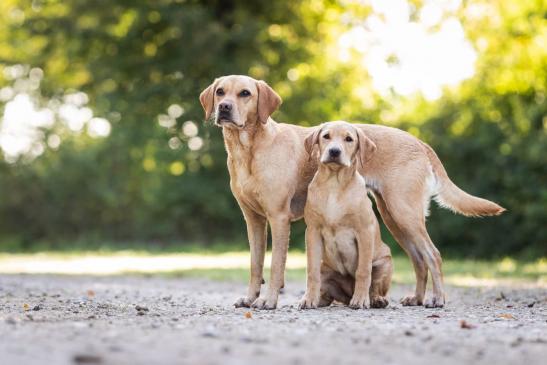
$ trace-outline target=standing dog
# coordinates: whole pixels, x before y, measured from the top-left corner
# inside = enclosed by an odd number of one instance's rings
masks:
[[[305,145],[310,154],[314,144],[319,146],[319,165],[318,170],[308,188],[308,195],[304,213],[306,225],[307,279],[307,290],[299,305],[299,309],[307,309],[330,305],[334,300],[347,304],[352,308],[359,309],[372,307],[383,308],[388,304],[386,296],[389,289],[393,269],[390,249],[381,239],[380,228],[367,193],[366,182],[357,170],[357,162],[367,160],[366,151],[367,138],[362,131],[345,122],[331,122],[324,125],[309,136],[305,141]]]
[[[230,177],[230,187],[245,217],[251,253],[251,276],[247,295],[235,302],[235,307],[250,306],[260,309],[275,309],[279,292],[284,284],[284,272],[289,240],[290,222],[302,218],[308,186],[317,168],[317,161],[310,158],[304,147],[304,139],[318,127],[307,128],[275,122],[270,116],[281,104],[281,98],[264,82],[246,76],[232,75],[217,79],[201,93],[200,98],[207,119],[213,116],[216,125],[221,127],[228,156],[227,161]],[[442,307],[445,302],[440,254],[429,237],[424,223],[431,196],[443,206],[468,216],[498,215],[505,209],[490,201],[472,196],[458,188],[449,178],[440,160],[429,146],[411,135],[398,129],[378,125],[358,124],[358,128],[368,137],[365,145],[367,158],[360,170],[374,196],[383,220],[394,237],[412,260],[417,280],[415,294],[402,300],[404,305],[423,305],[429,269],[433,283],[433,295],[426,303],[426,307]],[[267,222],[272,230],[272,255],[271,278],[266,296],[259,296],[263,277],[263,268],[267,237]]]

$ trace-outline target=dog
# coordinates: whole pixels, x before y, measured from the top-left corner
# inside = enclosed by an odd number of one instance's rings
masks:
[[[390,249],[381,239],[380,228],[368,196],[365,179],[359,174],[357,164],[368,158],[366,145],[371,143],[363,132],[346,122],[330,122],[323,125],[305,139],[305,147],[311,155],[312,146],[319,145],[319,167],[308,188],[308,193],[304,213],[306,225],[307,289],[299,305],[299,309],[310,309],[330,305],[334,300],[347,304],[354,309],[373,308],[384,308],[389,304],[386,296],[390,286],[393,269]]]
[[[230,187],[243,213],[246,223],[251,256],[250,280],[247,295],[235,301],[234,306],[275,310],[280,289],[284,286],[284,273],[289,241],[290,223],[302,218],[309,185],[317,169],[317,161],[310,157],[304,146],[305,138],[318,127],[309,128],[276,122],[269,116],[281,105],[281,98],[266,82],[240,75],[231,75],[218,78],[201,93],[199,98],[207,121],[212,117],[216,125],[222,128],[230,177]],[[409,256],[413,264],[416,276],[415,294],[402,299],[402,305],[423,305],[428,274],[430,270],[433,284],[433,294],[425,303],[426,307],[442,307],[445,303],[441,256],[428,235],[425,224],[429,203],[432,196],[442,206],[467,216],[500,215],[505,209],[493,202],[470,195],[458,188],[449,178],[442,164],[431,147],[413,136],[399,129],[373,124],[355,124],[356,128],[364,132],[370,142],[365,145],[367,158],[359,169],[374,197],[382,219],[396,240]],[[272,231],[272,252],[271,277],[266,295],[260,295],[267,238],[267,223]]]

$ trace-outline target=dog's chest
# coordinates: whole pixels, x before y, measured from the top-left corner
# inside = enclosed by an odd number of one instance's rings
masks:
[[[354,230],[348,227],[334,227],[324,226],[321,230],[321,234],[323,238],[323,244],[324,260],[327,265],[341,274],[354,276],[356,271],[358,256],[357,244]]]
[[[238,159],[235,155],[228,158],[228,164],[230,175],[230,184],[232,192],[238,201],[253,209],[256,212],[263,215],[264,213],[264,208],[262,200],[262,195],[260,189],[262,185],[258,178],[257,174],[253,173],[252,162],[240,158]]]
[[[342,199],[336,191],[331,192],[333,193],[325,194],[321,200],[315,202],[314,207],[315,212],[320,218],[320,230],[323,241],[324,260],[331,268],[344,275],[350,275],[354,276],[356,270],[358,254],[355,230],[351,225],[352,218],[348,216],[348,211],[339,203]]]
[[[318,194],[312,191],[312,197],[310,203],[312,209],[324,226],[335,227],[344,223],[348,211],[347,207],[342,206],[341,201],[344,200],[336,188],[325,190],[322,194]]]

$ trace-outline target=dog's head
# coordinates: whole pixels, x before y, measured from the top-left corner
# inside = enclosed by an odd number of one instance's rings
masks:
[[[271,114],[278,108],[282,101],[278,94],[265,82],[257,80],[247,76],[235,75],[231,75],[218,78],[200,94],[200,101],[205,111],[205,119],[207,120],[213,116],[215,125],[228,128],[243,128],[252,123],[260,122],[266,123]]]
[[[358,158],[362,165],[369,160],[376,149],[374,142],[368,138],[362,130],[346,122],[340,121],[324,123],[320,126],[305,139],[305,147],[308,153],[311,154],[315,145],[319,145],[320,159],[320,163],[335,169],[352,166]]]

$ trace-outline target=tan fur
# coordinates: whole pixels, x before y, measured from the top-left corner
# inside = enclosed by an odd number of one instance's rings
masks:
[[[439,183],[438,193],[434,198],[437,203],[441,206],[452,210],[457,213],[467,216],[478,217],[482,216],[499,215],[503,213],[506,209],[488,200],[472,196],[459,188],[452,182],[437,155],[431,147],[424,143],[422,143],[428,157],[431,163],[433,171]]]
[[[275,92],[264,83],[245,76],[232,75],[219,78],[199,96],[208,120],[214,114],[216,124],[222,127],[227,154],[231,189],[241,208],[246,222],[251,254],[251,275],[247,296],[237,300],[235,305],[269,309],[276,308],[279,291],[284,283],[284,272],[289,240],[290,221],[302,218],[308,186],[317,168],[317,159],[310,157],[305,148],[305,139],[320,127],[307,128],[275,122],[271,117],[264,122],[263,118],[282,102]],[[465,214],[498,214],[502,208],[487,201],[475,200],[471,211],[469,203],[458,206],[454,203],[459,199],[469,201],[469,196],[460,190],[449,189],[440,161],[432,156],[430,147],[409,134],[398,129],[378,125],[356,124],[356,128],[362,131],[375,147],[375,152],[364,158],[358,171],[365,177],[366,185],[373,193],[383,220],[395,238],[411,259],[415,269],[417,281],[415,295],[404,299],[403,305],[421,305],[424,299],[428,269],[431,273],[433,281],[433,296],[426,305],[436,307],[444,305],[444,292],[442,279],[441,256],[428,236],[425,224],[425,214],[431,197],[437,195]],[[266,227],[269,222],[272,233],[272,261],[271,278],[266,296],[259,297],[262,280],[264,257],[266,246]],[[232,105],[231,117],[221,116],[218,105],[223,102]],[[244,97],[239,95],[244,88],[252,95]],[[217,95],[219,87],[223,89],[224,95]]]
[[[320,164],[317,172],[309,186],[304,216],[306,223],[306,250],[308,259],[307,274],[307,290],[299,305],[299,309],[308,309],[328,305],[334,300],[342,301],[355,309],[374,307],[385,307],[388,303],[386,296],[390,285],[392,272],[392,261],[389,247],[381,241],[380,229],[372,208],[372,204],[367,195],[367,189],[365,181],[358,171],[358,160],[365,161],[371,158],[374,151],[373,144],[362,131],[345,122],[324,123],[319,133],[313,133],[305,143],[309,150],[311,145],[318,145]],[[328,151],[334,150],[341,151],[340,157],[332,157]]]

